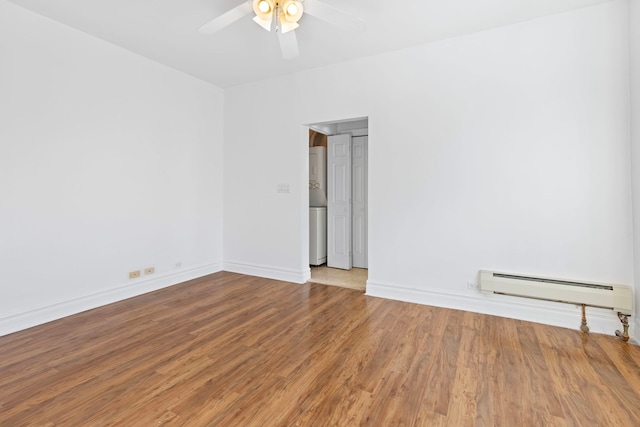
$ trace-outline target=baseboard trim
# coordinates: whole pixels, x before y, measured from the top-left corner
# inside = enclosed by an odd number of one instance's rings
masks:
[[[309,280],[311,276],[310,269],[299,271],[301,270],[295,270],[276,268],[261,265],[257,265],[234,262],[225,262],[223,264],[224,271],[272,279],[295,283],[302,284]]]
[[[636,345],[640,345],[640,319],[636,314],[634,322],[631,322],[630,328],[630,332],[629,333],[631,337],[630,342]]]
[[[143,279],[134,284],[129,284],[78,298],[32,309],[0,318],[0,336],[5,335],[65,317],[143,294],[218,272],[222,270],[222,263],[219,262],[181,270],[150,279]]]
[[[474,312],[574,329],[579,329],[581,317],[581,311],[580,307],[570,304],[552,302],[493,294],[485,294],[477,291],[467,294],[451,292],[424,290],[373,281],[367,281],[366,295],[370,296],[440,307]],[[615,313],[610,310],[587,307],[587,319],[589,327],[592,332],[613,335],[616,329],[621,329],[621,325]],[[635,323],[640,331],[640,324],[637,318]],[[629,330],[632,338],[634,330]]]

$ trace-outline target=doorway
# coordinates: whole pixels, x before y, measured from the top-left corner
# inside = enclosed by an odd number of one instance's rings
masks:
[[[344,287],[365,291],[368,274],[368,118],[360,118],[349,120],[321,123],[309,125],[309,185],[310,227],[309,234],[311,282]]]

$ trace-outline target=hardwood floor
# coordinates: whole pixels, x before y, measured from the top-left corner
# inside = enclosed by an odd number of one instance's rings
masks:
[[[0,426],[97,426],[110,425],[133,426],[169,425],[186,426],[542,426],[640,426],[640,348],[610,337],[483,315],[367,297],[362,292],[317,284],[298,285],[228,273],[219,273],[0,338]]]

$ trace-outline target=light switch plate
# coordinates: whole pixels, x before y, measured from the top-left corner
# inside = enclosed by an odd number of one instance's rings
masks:
[[[277,192],[280,193],[290,193],[290,189],[289,184],[278,184],[277,187]]]

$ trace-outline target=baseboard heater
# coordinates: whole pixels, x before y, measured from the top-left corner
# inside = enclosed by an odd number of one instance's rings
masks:
[[[493,293],[580,305],[582,309],[582,322],[581,329],[584,333],[589,331],[586,320],[585,306],[590,306],[610,309],[618,313],[618,317],[623,324],[623,331],[616,331],[616,335],[628,342],[629,337],[628,332],[628,317],[633,315],[633,291],[629,286],[604,284],[560,279],[503,273],[480,270],[480,291],[487,293]]]

